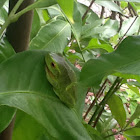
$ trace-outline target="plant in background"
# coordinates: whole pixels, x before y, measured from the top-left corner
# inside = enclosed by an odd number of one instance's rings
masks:
[[[140,4],[139,0],[114,1],[96,0],[89,1],[89,7],[75,0],[63,1],[65,0],[19,0],[15,1],[11,0],[1,0],[0,5],[0,133],[0,139],[25,140],[55,140],[53,139],[63,140],[67,139],[74,140],[114,140],[121,134],[122,138],[129,140],[138,140],[140,137],[140,94],[139,90],[140,84],[140,39],[139,35],[140,27],[140,20],[139,16]],[[96,4],[100,6],[100,12],[96,13],[91,7]],[[12,124],[13,128],[8,131],[4,130]]]

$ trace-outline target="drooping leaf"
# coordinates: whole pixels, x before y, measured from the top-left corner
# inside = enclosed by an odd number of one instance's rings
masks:
[[[112,113],[113,117],[116,119],[122,129],[124,127],[126,120],[126,114],[122,101],[118,96],[114,94],[115,95],[112,95],[108,101],[108,104]]]

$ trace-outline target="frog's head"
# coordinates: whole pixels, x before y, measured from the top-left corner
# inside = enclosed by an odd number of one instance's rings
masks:
[[[45,56],[46,68],[47,77],[50,83],[54,86],[54,84],[57,84],[54,82],[58,82],[58,78],[59,80],[63,74],[64,70],[65,72],[65,66],[64,68],[65,62],[64,58],[61,54],[55,53],[50,52]]]

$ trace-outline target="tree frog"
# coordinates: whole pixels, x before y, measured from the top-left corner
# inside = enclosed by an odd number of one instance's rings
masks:
[[[60,99],[63,103],[65,103],[68,107],[73,108],[75,104],[76,100],[76,75],[71,66],[69,65],[68,60],[65,59],[62,54],[49,52],[45,57],[46,67],[45,65],[46,75],[48,80],[51,84],[53,87],[53,89],[56,94]]]

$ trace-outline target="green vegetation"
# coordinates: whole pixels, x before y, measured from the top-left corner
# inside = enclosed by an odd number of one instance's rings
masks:
[[[115,140],[115,135],[120,135],[127,140],[140,140],[140,35],[140,0],[89,0],[89,7],[74,0],[17,0],[17,4],[11,0],[0,0],[0,139],[7,127],[15,120],[13,129],[11,129],[12,135],[6,134],[14,140]],[[29,25],[24,23],[24,14],[28,17],[26,20],[31,22],[31,17],[27,16],[33,16],[32,26],[30,32],[30,26],[27,32],[30,35],[16,40],[19,34],[26,34],[24,31]],[[55,55],[48,60],[46,56],[48,52],[59,53],[59,55]],[[44,71],[47,63],[56,68],[54,71],[48,66],[49,70]],[[99,5],[98,11],[91,6]],[[33,11],[34,15],[30,15],[25,13],[30,12]],[[49,77],[46,76],[46,72],[50,72]],[[23,3],[25,3],[24,8],[21,8]],[[18,28],[19,23],[23,25]],[[9,2],[12,3],[9,8]],[[63,59],[59,58],[60,54]]]

